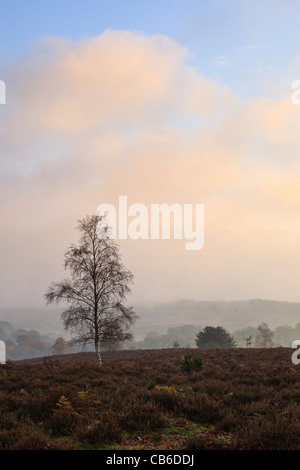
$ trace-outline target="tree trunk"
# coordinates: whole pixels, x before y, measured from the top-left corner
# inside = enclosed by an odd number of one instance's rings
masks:
[[[96,357],[97,355],[98,366],[101,366],[103,362],[102,359],[99,346],[99,342],[97,340],[95,343]]]

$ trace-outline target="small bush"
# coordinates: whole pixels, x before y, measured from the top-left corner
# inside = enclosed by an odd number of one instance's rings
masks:
[[[179,367],[185,372],[189,373],[193,371],[198,371],[202,369],[203,367],[203,362],[202,358],[198,356],[195,356],[191,353],[187,353],[182,359],[179,363]]]

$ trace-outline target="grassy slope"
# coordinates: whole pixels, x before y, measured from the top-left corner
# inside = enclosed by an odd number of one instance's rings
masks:
[[[205,365],[201,371],[189,374],[180,370],[177,363],[188,350],[177,349],[136,351],[120,351],[104,353],[104,365],[100,370],[97,366],[94,353],[86,353],[14,362],[0,368],[0,449],[211,449],[300,449],[299,425],[300,407],[300,368],[291,363],[291,349],[278,348],[267,350],[194,350],[194,354],[201,354]]]

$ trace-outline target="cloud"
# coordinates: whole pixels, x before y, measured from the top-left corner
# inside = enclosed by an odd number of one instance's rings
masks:
[[[219,57],[215,57],[213,62],[215,63],[213,64],[220,66],[229,65],[230,63],[230,58],[226,56],[217,56]]]
[[[121,247],[125,262],[135,275],[134,299],[143,300],[161,300],[185,297],[208,299],[260,297],[298,299],[297,273],[300,250],[298,240],[300,195],[296,184],[299,171],[299,152],[298,129],[300,107],[294,106],[288,98],[277,100],[262,97],[242,102],[229,88],[210,79],[188,64],[186,49],[162,35],[151,36],[125,31],[107,31],[97,37],[74,42],[59,38],[48,38],[35,45],[27,54],[5,68],[8,98],[0,117],[1,189],[1,220],[0,249],[2,269],[0,294],[2,305],[43,305],[42,295],[50,282],[62,276],[61,259],[67,247],[77,236],[73,229],[77,220],[87,213],[94,213],[100,203],[117,203],[119,195],[127,195],[130,203],[203,203],[205,207],[205,247],[197,253],[184,251],[184,241],[123,241]]]

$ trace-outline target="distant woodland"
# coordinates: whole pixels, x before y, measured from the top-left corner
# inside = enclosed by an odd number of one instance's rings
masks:
[[[41,357],[56,354],[66,354],[93,350],[92,345],[83,346],[70,346],[66,340],[62,337],[58,337],[53,333],[42,334],[34,329],[17,328],[7,321],[0,321],[0,339],[6,342],[6,351],[8,360],[15,360],[27,358]],[[173,348],[196,348],[195,340],[197,333],[203,329],[200,325],[189,324],[166,328],[164,333],[158,332],[153,330],[146,334],[143,339],[131,341],[123,344],[115,343],[105,345],[105,350],[124,349],[150,349]],[[237,347],[290,347],[294,340],[300,339],[300,322],[294,326],[284,325],[273,328],[269,328],[269,341],[268,346],[264,346],[257,341],[259,334],[259,322],[257,327],[249,326],[231,332]]]
[[[235,331],[232,334],[237,347],[290,347],[293,341],[300,338],[300,322],[293,326],[283,325],[272,329],[267,327],[268,333],[268,341],[265,346],[260,340],[260,335],[259,326],[267,324],[262,323],[256,327],[249,326]],[[185,348],[189,347],[194,348],[196,347],[195,341],[196,335],[203,328],[193,325],[184,325],[182,326],[168,328],[166,334],[160,334],[154,331],[147,334],[143,340],[132,342],[124,347],[131,349],[146,349],[169,348],[178,347]]]
[[[27,358],[42,357],[54,354],[62,354],[78,352],[89,349],[78,348],[73,346],[71,348],[62,337],[55,337],[55,335],[51,333],[47,334],[41,334],[37,331],[31,329],[27,330],[22,328],[21,329],[14,327],[9,321],[0,321],[0,339],[6,342],[6,356],[8,360],[15,360]]]

